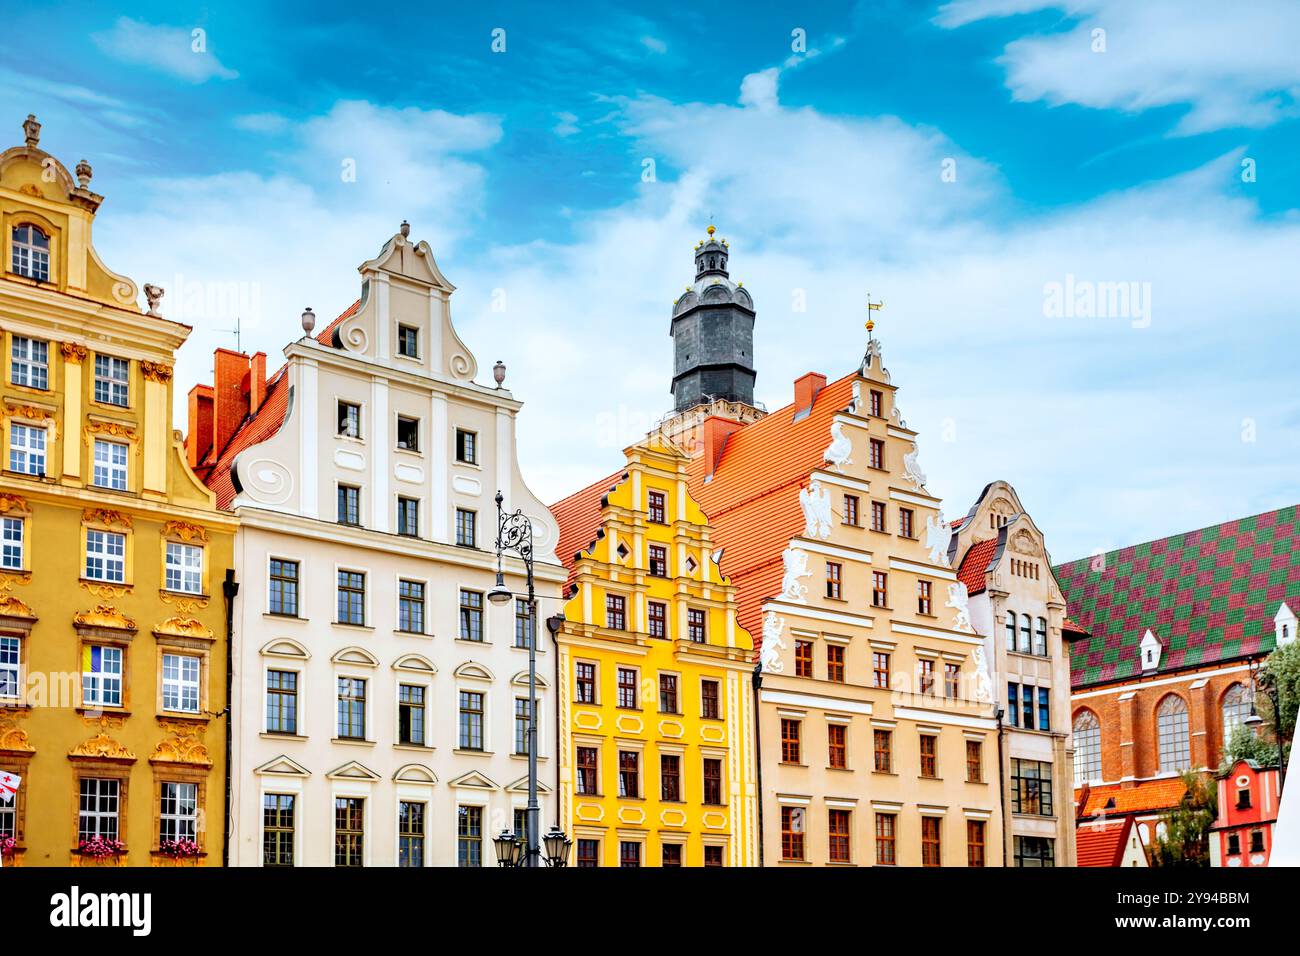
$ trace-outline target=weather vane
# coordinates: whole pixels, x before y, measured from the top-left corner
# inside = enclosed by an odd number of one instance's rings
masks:
[[[871,313],[882,309],[884,304],[883,300],[873,303],[870,298],[870,292],[867,295],[867,303],[868,317],[865,326],[868,332],[870,342],[875,324],[874,320],[871,316]]]

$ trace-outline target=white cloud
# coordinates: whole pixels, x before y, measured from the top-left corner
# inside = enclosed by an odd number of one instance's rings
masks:
[[[643,46],[651,52],[657,54],[663,54],[667,52],[668,46],[663,40],[651,35],[646,35],[641,37],[640,41]]]
[[[1300,6],[1281,0],[1244,4],[1187,3],[1180,0],[1154,0],[1142,3],[1112,0],[957,0],[942,7],[935,19],[940,26],[955,28],[977,21],[1045,10],[1059,10],[1077,21],[1067,30],[1025,36],[1008,43],[1000,60],[1015,99],[1135,112],[1172,105],[1188,107],[1174,131],[1181,135],[1231,127],[1263,128],[1300,112],[1300,60],[1294,48],[1300,31]],[[1093,30],[1105,30],[1105,52],[1093,52]]]
[[[272,134],[283,132],[289,127],[289,119],[279,114],[271,112],[262,112],[236,116],[232,121],[232,125],[239,129],[249,132]]]
[[[107,54],[121,61],[147,67],[193,83],[203,83],[210,79],[235,79],[239,73],[223,65],[208,47],[209,37],[204,29],[157,25],[123,16],[119,18],[110,30],[92,34],[93,41]]]
[[[571,136],[579,132],[578,117],[571,112],[563,111],[554,113],[554,117],[560,121],[551,129],[557,136],[564,137]]]
[[[774,109],[778,104],[778,86],[780,70],[774,66],[745,76],[741,84],[739,101],[742,105],[764,111]]]

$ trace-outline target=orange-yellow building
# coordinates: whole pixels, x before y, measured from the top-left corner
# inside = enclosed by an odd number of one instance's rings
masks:
[[[626,450],[627,469],[576,493],[551,507],[560,526],[559,556],[570,566],[572,591],[561,623],[556,621],[560,747],[559,789],[560,825],[574,839],[574,866],[756,866],[758,827],[751,677],[752,639],[736,622],[735,590],[721,573],[708,520],[687,491],[687,457],[671,443],[653,437]]]

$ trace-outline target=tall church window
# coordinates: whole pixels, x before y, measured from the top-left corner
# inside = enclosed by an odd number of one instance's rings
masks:
[[[1190,768],[1189,723],[1187,705],[1181,697],[1171,694],[1162,701],[1157,710],[1157,737],[1159,761],[1159,771],[1164,772],[1182,771]]]

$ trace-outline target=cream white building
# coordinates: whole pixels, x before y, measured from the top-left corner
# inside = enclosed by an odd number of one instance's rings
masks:
[[[428,244],[411,242],[407,224],[361,267],[361,299],[321,331],[309,311],[302,318],[306,335],[284,349],[286,365],[268,379],[265,357],[217,350],[213,385],[191,390],[188,447],[191,464],[241,520],[234,558],[241,587],[234,601],[232,812],[231,865],[496,865],[491,839],[503,829],[520,829],[527,798],[527,643],[530,633],[539,641],[538,744],[542,830],[554,822],[553,648],[545,628],[529,621],[525,602],[495,606],[485,598],[494,581],[498,489],[508,511],[521,508],[534,522],[539,620],[556,611],[565,574],[553,555],[559,530],[546,507],[527,490],[517,468],[514,428],[520,404],[502,384],[505,369],[497,366],[494,387],[476,383],[477,363],[452,326],[449,301],[454,288],[440,272]],[[524,594],[523,564],[506,560],[506,586]]]

